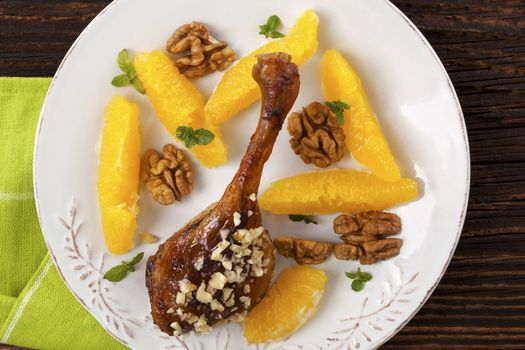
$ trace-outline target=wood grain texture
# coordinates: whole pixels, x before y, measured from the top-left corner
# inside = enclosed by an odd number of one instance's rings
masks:
[[[382,348],[387,349],[423,350],[430,349],[525,349],[525,0],[395,0],[395,4],[419,27],[438,53],[451,77],[460,99],[464,112],[469,135],[472,165],[472,187],[466,223],[455,255],[443,279],[427,303],[408,325]],[[107,5],[108,1],[24,0],[0,0],[0,75],[25,76],[52,76],[65,53],[79,33],[99,11]]]

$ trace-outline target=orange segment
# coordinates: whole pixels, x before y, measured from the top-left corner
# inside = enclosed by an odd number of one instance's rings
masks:
[[[245,320],[244,327],[244,335],[250,344],[282,339],[300,328],[315,312],[321,300],[327,279],[326,275],[323,271],[307,266],[296,265],[284,269],[277,280],[268,293],[252,310]]]
[[[139,110],[136,104],[128,101],[122,97],[117,95],[107,105],[105,115],[105,125],[103,131],[99,160],[97,188],[105,241],[109,251],[115,254],[124,254],[133,247],[133,239],[136,227],[136,218],[138,214],[138,194],[140,157]]]
[[[142,53],[135,58],[134,64],[137,75],[144,85],[147,95],[152,103],[158,118],[164,126],[177,141],[176,131],[179,126],[190,126],[195,129],[205,128],[215,133],[215,138],[210,144],[203,146],[194,146],[190,150],[205,167],[213,167],[225,163],[227,159],[227,146],[223,143],[218,129],[206,124],[204,120],[204,101],[202,96],[195,86],[185,77],[181,74],[170,59],[161,50],[149,53]]]
[[[340,212],[355,212],[371,210],[382,210],[404,202],[413,200],[418,196],[417,184],[414,180],[403,178],[397,181],[386,181],[372,174],[355,170],[330,170],[305,173],[275,181],[259,198],[260,207],[275,214],[289,214],[294,213],[307,215],[335,213]]]
[[[207,103],[205,107],[205,111],[206,119],[212,124],[219,125],[232,117],[245,108],[249,106],[261,97],[260,89],[252,77],[252,69],[256,61],[256,55],[264,53],[276,52],[280,51],[285,52],[291,55],[294,63],[301,65],[317,51],[318,44],[317,39],[318,18],[314,11],[310,10],[304,13],[296,22],[289,35],[281,39],[273,40],[255,50],[241,60],[224,74]]]
[[[133,240],[137,225],[136,220],[137,215],[127,208],[115,207],[109,207],[105,208],[101,208],[102,214],[103,232],[104,230],[106,245],[109,251],[114,254],[124,254],[133,248]]]
[[[346,144],[353,157],[359,162],[367,167],[380,178],[391,181],[396,181],[401,178],[400,171],[369,102],[358,75],[352,67],[337,50],[329,49],[324,53],[321,65],[321,77],[324,96],[327,101],[341,100],[350,105],[350,109],[345,111],[345,122],[343,129],[346,136]]]

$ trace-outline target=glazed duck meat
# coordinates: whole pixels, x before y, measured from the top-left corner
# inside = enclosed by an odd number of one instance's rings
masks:
[[[299,88],[299,77],[297,68],[289,55],[282,53],[273,53],[258,56],[252,73],[262,92],[262,106],[259,122],[237,172],[219,201],[206,209],[177,232],[158,248],[158,252],[147,261],[146,284],[149,293],[154,323],[164,332],[171,335],[177,335],[194,330],[200,334],[209,332],[213,325],[221,321],[242,319],[245,313],[261,300],[269,288],[273,273],[275,260],[273,246],[267,231],[263,227],[256,197],[264,165],[271,153],[277,136],[288,113],[294,104]]]

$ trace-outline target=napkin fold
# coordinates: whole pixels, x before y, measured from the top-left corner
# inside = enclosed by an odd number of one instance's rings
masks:
[[[32,166],[34,138],[39,115],[51,78],[22,78],[0,77],[0,343],[4,343],[36,349],[108,349],[128,349],[110,336],[68,290],[48,255],[37,218],[33,193],[32,176]]]

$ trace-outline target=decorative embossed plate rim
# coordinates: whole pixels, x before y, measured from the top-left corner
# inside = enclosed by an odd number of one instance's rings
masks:
[[[393,144],[395,155],[402,154],[411,141],[400,140],[402,128],[395,125],[420,127],[421,138],[416,134],[405,137],[424,149],[423,143],[435,141],[434,148],[405,152],[406,159],[401,159],[402,171],[421,180],[424,197],[417,202],[396,208],[404,221],[405,254],[370,268],[374,273],[373,284],[360,294],[350,294],[339,274],[343,264],[332,260],[320,267],[330,272],[340,271],[330,277],[339,288],[327,291],[325,298],[350,300],[343,303],[348,309],[332,328],[323,328],[328,310],[335,315],[338,307],[322,305],[318,316],[284,342],[251,346],[255,349],[295,349],[312,347],[317,349],[366,348],[377,347],[389,339],[411,319],[432,293],[446,269],[458,242],[465,217],[470,180],[470,163],[466,130],[460,105],[449,78],[437,55],[416,27],[393,5],[385,0],[370,0],[290,1],[285,5],[276,0],[253,1],[251,12],[265,14],[256,18],[278,13],[287,24],[300,14],[300,10],[310,8],[319,9],[322,31],[328,15],[339,25],[355,31],[351,24],[343,24],[340,14],[331,10],[342,8],[355,10],[351,22],[360,30],[358,16],[371,18],[387,26],[392,32],[392,40],[383,40],[374,44],[404,49],[386,58],[381,55],[360,54],[374,49],[363,39],[355,36],[326,31],[337,37],[357,44],[350,49],[342,43],[343,52],[348,52],[360,73],[387,136]],[[97,88],[96,79],[107,85],[114,68],[114,53],[122,47],[110,47],[116,36],[118,42],[129,42],[133,29],[129,26],[130,33],[112,32],[112,27],[105,18],[111,17],[115,21],[117,10],[121,18],[136,19],[138,7],[147,5],[133,0],[116,0],[100,13],[73,44],[55,75],[42,110],[35,143],[34,182],[37,211],[46,243],[60,274],[74,295],[97,319],[108,332],[123,343],[134,348],[197,349],[204,348],[248,348],[242,341],[241,328],[237,325],[222,327],[207,337],[170,338],[159,332],[148,317],[146,304],[139,312],[130,301],[145,304],[142,270],[121,284],[112,284],[102,279],[103,270],[120,259],[108,255],[101,245],[100,230],[92,195],[94,184],[92,175],[78,176],[87,162],[92,164],[96,154],[90,148],[77,146],[77,141],[83,145],[91,143],[81,138],[99,134],[101,123],[94,125],[79,116],[74,122],[65,118],[83,103],[63,89],[76,91],[90,101],[106,101],[109,87]],[[433,95],[400,106],[389,119],[385,115],[395,106],[388,103],[403,101],[406,85],[419,87],[422,91],[431,90],[434,80],[439,87],[437,95],[447,107],[443,110],[450,125],[444,127],[431,118],[422,126],[413,116],[432,115]],[[422,238],[415,233],[424,226],[410,225],[433,206],[439,206],[442,200],[454,208],[439,215],[448,230],[435,232],[435,226],[425,227],[426,236]],[[103,71],[86,78],[86,86],[68,81],[68,75],[79,74],[82,64],[90,64],[91,51],[98,51],[102,56],[110,50],[111,65],[96,65]],[[229,179],[248,138],[232,140],[232,157],[227,170],[212,176]],[[450,190],[433,186],[440,181],[431,175],[439,172],[439,166],[463,180]],[[275,171],[276,165],[291,164],[297,167],[296,173],[310,168],[296,164],[297,159],[283,160],[274,154],[265,171],[274,179],[287,173]],[[222,185],[205,189],[187,204],[192,207],[203,207],[222,190]],[[291,231],[301,229],[306,237],[313,237],[315,230],[266,216],[270,227]],[[152,124],[151,119],[143,127],[143,134],[155,135],[156,142],[143,141],[150,147],[162,145],[161,141],[170,142],[167,134]],[[190,10],[197,3],[205,13],[211,0],[189,1],[154,0],[147,4],[171,6],[175,3]],[[436,246],[435,256],[417,259],[417,255],[436,234],[443,234],[444,246]],[[413,78],[380,70],[389,66],[385,59],[393,60],[397,64],[420,72]],[[165,223],[162,217],[173,213],[168,210],[156,210],[154,204],[145,197],[142,209]],[[298,103],[304,103],[321,96],[317,91],[303,87]],[[254,122],[242,117],[230,128],[238,130],[253,129]],[[369,30],[362,35],[371,41],[381,34],[381,30],[361,25]],[[218,75],[197,84],[209,94]],[[312,78],[310,72],[315,69],[312,62],[300,70],[305,82]],[[162,231],[163,238],[169,237],[169,231],[146,220],[138,225],[147,228],[151,226]],[[229,31],[221,20],[208,21],[220,34]],[[128,90],[128,94],[138,99],[145,116],[152,114],[145,101]],[[222,8],[242,7],[241,0],[224,0]],[[241,41],[254,38],[234,28],[230,33]],[[418,160],[420,152],[437,158],[435,163]],[[109,37],[86,44],[94,35],[105,31]],[[104,102],[96,106],[86,112],[101,115]],[[399,89],[399,97],[381,96],[382,88],[390,93]],[[149,20],[149,25],[162,28],[168,17],[162,17],[158,24]],[[284,147],[287,138],[282,135],[275,148]],[[252,107],[242,115],[257,114],[257,107]],[[318,57],[326,47],[322,47],[312,61],[318,63]],[[329,227],[329,219],[325,221],[318,229]],[[342,166],[357,166],[348,159]],[[438,195],[447,190],[451,193],[446,198]],[[422,67],[432,67],[428,77]],[[445,140],[433,139],[434,134],[444,136]],[[250,50],[239,45],[242,55]],[[320,33],[320,40],[327,40],[324,31]],[[309,336],[322,340],[314,344]],[[459,169],[446,168],[449,162]],[[140,42],[141,31],[134,34]],[[232,9],[233,16],[243,13]],[[64,113],[58,102],[70,113]],[[155,249],[151,247],[146,255],[153,253]],[[170,34],[165,30],[158,29],[164,35]],[[263,178],[263,188],[269,181]],[[182,214],[189,219],[191,212]],[[356,265],[347,264],[343,270]],[[426,77],[431,82],[421,83]],[[136,50],[143,47],[130,46]]]

